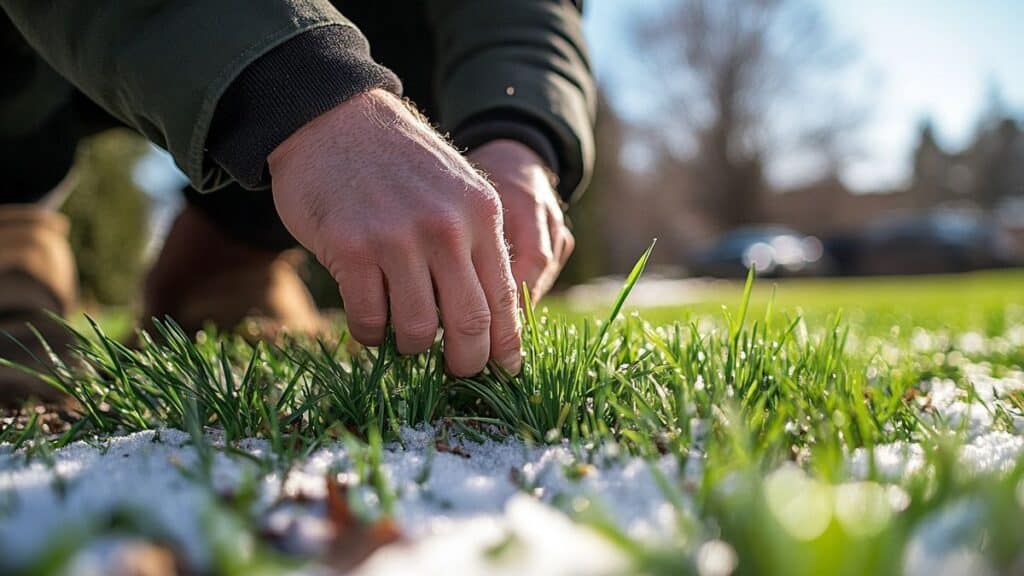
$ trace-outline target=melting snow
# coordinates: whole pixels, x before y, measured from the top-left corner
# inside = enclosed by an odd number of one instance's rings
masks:
[[[567,446],[531,447],[515,440],[461,444],[466,456],[434,450],[435,430],[424,428],[404,431],[403,444],[389,447],[383,455],[384,470],[397,494],[395,512],[407,541],[380,550],[359,568],[362,574],[416,573],[429,574],[524,574],[621,573],[628,564],[623,554],[595,532],[571,521],[563,511],[595,507],[634,538],[670,538],[676,526],[673,508],[659,488],[651,467],[670,478],[681,474],[674,458],[648,462],[599,450],[582,454]],[[29,562],[59,541],[85,539],[115,513],[139,519],[175,544],[192,564],[202,567],[210,562],[207,510],[215,496],[193,479],[200,462],[187,434],[172,429],[137,433],[100,442],[77,442],[53,453],[52,457],[27,459],[23,453],[0,450],[0,562],[14,567]],[[965,464],[980,472],[1006,469],[1024,450],[1021,419],[1014,420],[1013,430],[997,430],[991,407],[1004,394],[1024,388],[1024,374],[1018,372],[996,379],[984,368],[971,368],[972,396],[949,380],[933,380],[927,384],[928,407],[921,407],[934,422],[962,428],[966,442],[959,453]],[[337,445],[320,449],[287,474],[258,472],[247,459],[215,452],[212,481],[216,492],[231,491],[248,478],[259,478],[259,504],[269,525],[294,527],[300,541],[322,540],[322,526],[300,507],[271,509],[280,496],[324,497],[324,477],[347,459],[345,447]],[[907,573],[932,573],[940,550],[957,569],[985,570],[984,560],[966,549],[942,549],[944,527],[970,512],[969,502],[963,510],[944,511],[916,534],[906,560]],[[874,448],[874,464],[883,477],[896,480],[921,468],[925,456],[919,444],[897,443]],[[735,552],[723,541],[705,543],[697,556],[705,559],[709,573],[727,573],[735,563]],[[88,548],[76,565],[92,566],[109,556],[109,537]],[[870,454],[862,448],[852,453],[848,463],[854,479],[868,476]],[[866,499],[863,486],[855,482],[836,489],[847,499]],[[250,440],[240,448],[258,456],[270,451],[264,441]],[[688,461],[682,471],[687,480],[698,481],[700,466]]]

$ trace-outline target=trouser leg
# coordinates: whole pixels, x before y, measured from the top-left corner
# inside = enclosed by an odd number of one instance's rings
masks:
[[[72,88],[38,56],[24,40],[4,13],[0,12],[0,106],[0,182],[0,204],[55,204],[58,199],[50,198],[50,194],[66,176],[72,164],[78,137],[75,130],[72,107]]]
[[[94,122],[84,123],[78,120],[80,102],[73,88],[50,68],[26,43],[3,12],[0,12],[0,70],[3,76],[0,82],[0,320],[46,309],[63,314],[73,307],[76,296],[74,263],[67,240],[68,222],[56,210],[71,186],[64,185],[74,160],[75,149],[83,131],[95,129]]]
[[[0,204],[35,204],[54,209],[63,199],[66,189],[61,187],[73,164],[76,147],[82,138],[122,124],[79,92],[49,66],[26,42],[4,13],[0,10],[0,175]]]
[[[0,199],[0,204],[33,204],[52,209],[59,207],[66,194],[65,187],[59,186],[68,174],[73,162],[77,138],[71,131],[72,119],[70,107],[65,106],[57,110],[32,133],[13,138],[0,139]]]
[[[35,55],[0,10],[0,185],[0,357],[34,369],[46,370],[49,356],[29,326],[38,331],[59,356],[66,351],[70,338],[65,329],[47,315],[46,311],[64,315],[75,303],[77,286],[74,263],[67,237],[67,220],[55,210],[64,197],[67,186],[61,186],[72,164],[77,137],[72,119],[72,88]],[[32,396],[57,401],[61,395],[42,381],[15,369],[0,366],[0,405],[17,404]]]

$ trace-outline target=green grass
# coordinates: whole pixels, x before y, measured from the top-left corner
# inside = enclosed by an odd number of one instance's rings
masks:
[[[874,329],[881,323],[915,324],[959,330],[980,329],[998,333],[1005,328],[1006,308],[1024,308],[1024,269],[975,272],[960,275],[759,280],[752,291],[750,303],[751,314],[762,316],[774,294],[774,306],[777,311],[799,314],[807,320],[818,324],[839,311],[845,312],[848,323]],[[696,298],[692,304],[648,307],[642,310],[644,318],[655,324],[670,323],[697,316],[720,313],[723,307],[735,307],[742,299],[744,285],[743,281],[716,281],[707,287],[695,288]],[[577,310],[558,297],[546,303],[556,313],[580,320],[601,310]]]
[[[672,545],[655,547],[620,533],[593,507],[584,512],[567,511],[600,531],[630,554],[639,571],[655,574],[696,573],[702,545],[721,539],[736,550],[742,574],[831,574],[900,573],[913,531],[950,506],[969,501],[977,508],[974,528],[988,535],[980,545],[998,572],[1011,569],[1024,542],[1024,462],[1004,474],[976,476],[958,467],[954,453],[962,431],[927,420],[913,400],[929,377],[951,378],[968,391],[965,362],[988,363],[995,373],[1024,367],[1022,352],[1010,346],[960,350],[956,337],[969,330],[997,339],[1024,322],[1024,273],[994,272],[957,277],[800,281],[719,286],[714,300],[693,306],[630,311],[625,301],[650,252],[638,263],[618,299],[601,316],[569,310],[556,300],[549,310],[526,310],[523,372],[514,378],[495,370],[470,379],[454,380],[443,374],[440,344],[421,357],[399,357],[392,339],[375,351],[351,345],[343,336],[336,344],[295,340],[253,346],[231,335],[206,334],[195,340],[167,321],[136,350],[122,346],[95,323],[75,328],[77,367],[60,365],[42,376],[84,406],[83,420],[68,434],[46,441],[51,448],[77,438],[164,427],[190,430],[198,443],[209,428],[222,430],[227,447],[249,436],[268,439],[282,462],[292,461],[327,441],[343,440],[365,448],[364,474],[386,503],[393,499],[378,469],[380,442],[397,440],[400,427],[441,422],[472,437],[515,435],[531,443],[569,442],[578,448],[613,443],[626,453],[647,457],[676,457],[683,465],[697,454],[701,473],[697,484],[682,478],[661,478],[664,491],[676,503],[681,536]],[[909,498],[896,512],[885,506],[887,480],[874,469],[854,493],[838,484],[849,477],[844,461],[855,449],[900,441],[921,443],[927,453],[925,471],[896,482]],[[1024,417],[1024,396],[998,408],[997,425],[1011,430],[1014,417]],[[39,432],[0,423],[0,441],[25,445]],[[923,350],[915,343],[924,333],[942,341],[936,349]],[[780,506],[805,520],[804,529],[779,512]],[[839,498],[858,504],[840,514]],[[828,517],[813,505],[827,502]]]

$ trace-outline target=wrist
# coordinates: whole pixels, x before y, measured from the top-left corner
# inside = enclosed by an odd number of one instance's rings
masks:
[[[514,141],[531,149],[542,161],[544,166],[555,175],[559,172],[560,162],[551,139],[546,132],[529,118],[513,112],[499,110],[472,119],[454,131],[453,140],[458,147],[471,152],[492,142],[499,140]]]
[[[517,140],[502,138],[492,140],[480,145],[470,152],[469,156],[476,158],[483,157],[502,156],[506,161],[524,165],[533,165],[546,166],[545,160],[537,152],[530,147]]]
[[[497,178],[505,180],[512,178],[532,181],[539,173],[553,190],[557,179],[556,175],[549,168],[545,159],[532,148],[517,140],[507,139],[495,139],[479,146],[468,154],[468,158],[479,168],[493,178]]]
[[[303,147],[304,143],[318,138],[317,134],[326,126],[330,126],[336,129],[343,125],[351,123],[354,118],[365,118],[367,110],[390,106],[402,102],[389,91],[377,88],[353,96],[310,120],[301,126],[288,136],[267,155],[267,162],[271,175],[274,171],[274,166],[279,164],[292,154],[295,149]]]
[[[271,49],[242,70],[219,99],[205,144],[211,158],[245,188],[262,188],[268,185],[267,161],[270,153],[301,127],[357,95],[376,89],[384,89],[397,93],[401,91],[400,81],[391,71],[372,60],[366,39],[352,26],[333,25],[316,28],[298,35]]]

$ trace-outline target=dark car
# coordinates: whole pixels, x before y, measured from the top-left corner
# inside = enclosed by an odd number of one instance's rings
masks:
[[[953,273],[1002,266],[1007,260],[1005,241],[1000,236],[999,229],[982,215],[967,211],[933,210],[915,214],[894,216],[883,219],[866,227],[860,235],[855,262],[855,272],[861,274],[910,274]]]
[[[696,254],[693,259],[692,268],[697,275],[725,278],[741,278],[746,276],[752,267],[759,276],[776,277],[816,275],[827,273],[829,267],[821,241],[817,237],[803,235],[789,228],[778,226],[760,226],[734,229],[720,237],[708,248]]]

